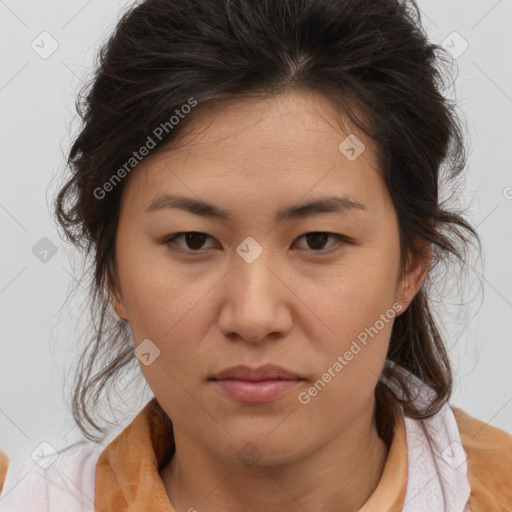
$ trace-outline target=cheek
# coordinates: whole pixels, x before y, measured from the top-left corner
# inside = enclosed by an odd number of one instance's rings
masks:
[[[345,303],[345,308],[333,310],[326,319],[335,334],[316,338],[324,340],[316,343],[316,379],[306,391],[311,400],[310,411],[316,411],[320,414],[329,416],[334,424],[338,425],[347,421],[360,411],[372,396],[383,368],[389,345],[389,341],[396,312],[388,302],[374,288],[375,294],[369,294],[349,303]],[[333,404],[342,404],[341,408],[333,408]]]
[[[133,239],[125,242],[122,246],[127,250],[119,253],[117,260],[124,302],[135,342],[141,337],[161,339],[165,334],[182,327],[184,323],[190,325],[190,315],[205,296],[208,289],[204,279],[196,279],[185,273],[171,263],[170,259],[166,258],[165,251],[148,244],[138,243]]]
[[[383,251],[369,250],[340,271],[340,280],[332,280],[328,288],[310,299],[328,330],[322,329],[326,334],[315,338],[324,342],[317,346],[322,355],[323,366],[318,367],[323,381],[329,380],[328,370],[336,376],[329,385],[330,391],[324,395],[324,400],[329,400],[328,395],[333,392],[337,399],[347,400],[351,397],[369,396],[376,384],[386,357],[393,324],[397,313],[395,299],[395,282],[398,265],[396,258],[398,254],[390,251],[387,258],[382,257]]]
[[[136,347],[144,340],[148,339],[158,348],[159,354],[154,363],[148,366],[140,365],[143,373],[153,391],[173,395],[183,393],[183,389],[180,384],[189,388],[202,378],[201,370],[206,356],[203,342],[213,321],[207,293],[218,280],[197,280],[185,282],[171,275],[163,276],[162,271],[159,267],[153,266],[131,274],[127,279],[125,292],[131,332]]]
[[[372,326],[379,320],[381,314],[385,314],[389,309],[388,316],[394,317],[394,311],[392,307],[395,301],[395,286],[398,264],[393,257],[386,258],[376,251],[369,250],[354,256],[353,262],[349,262],[341,268],[325,287],[312,292],[310,302],[328,327],[335,338],[347,341],[358,336],[359,333]],[[386,334],[390,334],[390,321],[385,328],[379,323],[380,328]]]

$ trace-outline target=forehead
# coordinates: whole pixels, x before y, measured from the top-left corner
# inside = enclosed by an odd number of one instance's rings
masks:
[[[283,155],[289,160],[300,160],[306,157],[307,163],[318,161],[321,154],[327,149],[327,156],[340,156],[339,145],[348,136],[356,137],[367,150],[362,157],[373,161],[375,148],[372,140],[355,128],[344,114],[340,106],[324,94],[306,90],[296,90],[269,97],[251,96],[216,102],[200,107],[191,113],[183,131],[177,140],[168,145],[171,153],[199,153],[206,157],[222,157],[222,150],[229,150],[231,156],[255,158],[262,154],[274,153],[272,164],[278,163]]]
[[[286,200],[287,204],[309,194],[322,195],[333,192],[357,197],[361,201],[376,201],[375,195],[382,194],[383,183],[378,168],[374,144],[370,139],[351,126],[337,105],[324,95],[307,91],[296,91],[266,98],[248,98],[216,103],[200,108],[195,112],[179,138],[163,151],[148,157],[131,173],[125,194],[131,196],[130,201],[139,203],[139,209],[145,209],[158,192],[179,192],[199,198],[243,195],[246,200],[256,200],[258,195],[269,202]]]

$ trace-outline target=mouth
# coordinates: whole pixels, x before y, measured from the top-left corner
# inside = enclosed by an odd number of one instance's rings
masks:
[[[305,380],[293,372],[276,365],[267,364],[258,368],[251,368],[247,366],[237,366],[226,368],[208,379],[219,391],[232,400],[243,403],[263,403],[276,400],[295,388]]]

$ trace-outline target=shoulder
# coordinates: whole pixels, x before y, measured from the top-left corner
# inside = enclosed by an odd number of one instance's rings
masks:
[[[472,512],[507,512],[512,510],[512,435],[471,416],[461,409],[451,406],[458,426],[462,444],[467,456],[468,471],[467,475],[471,490],[471,495],[469,505]]]
[[[31,512],[52,510],[52,512],[69,512],[70,510],[84,512],[93,511],[94,501],[95,468],[97,460],[102,450],[102,446],[89,441],[81,441],[62,448],[55,448],[48,443],[41,443],[35,451],[27,456],[19,456],[13,459],[5,469],[3,485],[0,496],[0,509],[4,512],[12,512],[22,510],[28,502],[32,505]]]

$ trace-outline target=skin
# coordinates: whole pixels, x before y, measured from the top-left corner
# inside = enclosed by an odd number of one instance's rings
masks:
[[[399,276],[399,237],[397,217],[390,196],[379,172],[373,143],[343,121],[342,113],[331,100],[319,93],[295,90],[265,99],[246,98],[196,109],[178,144],[163,153],[148,156],[129,176],[123,190],[116,246],[116,263],[120,282],[111,299],[118,316],[128,320],[135,346],[149,338],[161,353],[150,365],[140,367],[156,398],[173,422],[176,452],[160,475],[172,505],[177,512],[193,509],[217,512],[235,510],[281,512],[304,510],[349,512],[359,510],[377,486],[387,458],[387,447],[377,434],[374,418],[374,391],[385,360],[393,321],[389,322],[307,405],[298,402],[298,393],[309,389],[351,345],[352,341],[397,302],[404,310],[425,281],[430,260],[411,260],[405,276]],[[293,371],[303,378],[296,388],[275,401],[262,404],[242,404],[222,395],[208,378],[220,370],[240,363],[254,367],[271,362]],[[367,207],[275,222],[277,210],[330,194],[347,195]],[[201,199],[233,213],[230,221],[206,218],[178,209],[163,209],[149,214],[143,211],[160,192]],[[367,147],[355,161],[349,161],[337,148],[349,133],[354,133]],[[235,250],[250,235],[264,250],[250,265]],[[184,237],[166,246],[163,239],[179,232],[202,232],[209,236],[187,245]],[[314,232],[336,233],[351,239],[349,244],[332,237],[310,242],[303,235]],[[250,467],[238,453],[244,445],[259,456]]]

